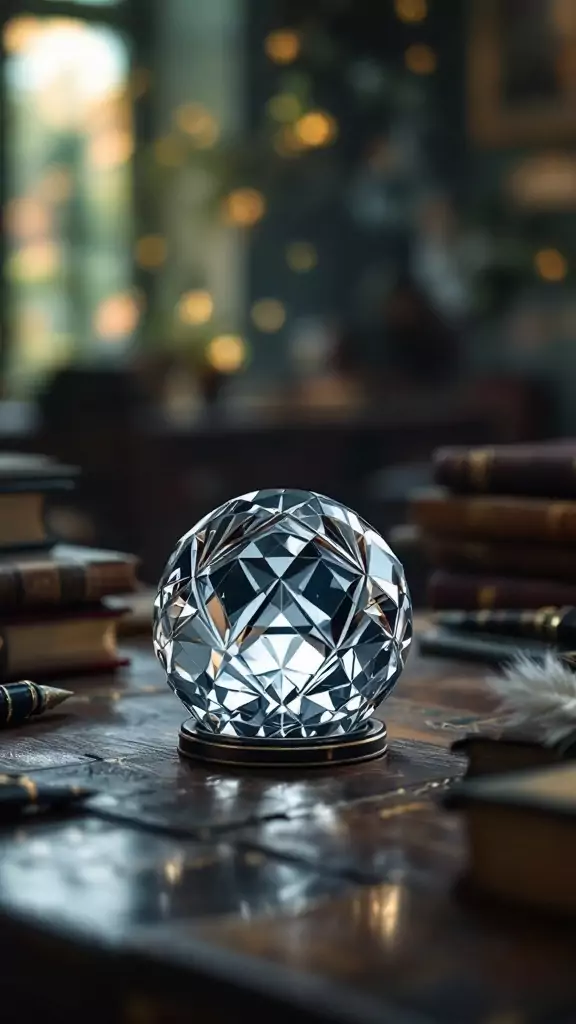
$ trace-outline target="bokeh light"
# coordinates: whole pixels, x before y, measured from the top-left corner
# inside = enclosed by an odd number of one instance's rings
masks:
[[[337,125],[335,119],[329,114],[323,111],[310,111],[298,120],[293,128],[296,138],[305,146],[313,148],[326,146],[333,142],[337,134]]]
[[[201,289],[195,289],[187,292],[181,296],[177,306],[177,313],[180,320],[185,324],[195,326],[205,324],[211,319],[214,308],[214,303],[211,295],[207,290]]]
[[[64,202],[70,198],[74,189],[74,181],[72,173],[65,166],[53,165],[43,177],[39,183],[38,189],[40,196],[48,202],[56,204]]]
[[[162,166],[173,168],[181,166],[186,161],[186,147],[182,140],[174,136],[167,136],[156,140],[154,144],[154,154],[156,162]]]
[[[299,33],[290,29],[281,29],[271,33],[266,37],[264,46],[265,52],[269,59],[275,63],[285,65],[291,64],[296,60],[300,53],[301,47],[301,39]]]
[[[406,49],[404,57],[406,68],[414,74],[425,75],[434,73],[437,67],[437,57],[435,52],[428,44],[416,43],[411,45]]]
[[[217,142],[220,132],[218,121],[207,109],[200,104],[194,103],[187,103],[178,107],[174,114],[175,123],[180,130],[191,137],[198,148],[210,148]]]
[[[6,225],[10,234],[16,238],[27,239],[35,236],[48,234],[51,224],[51,212],[49,207],[36,198],[30,196],[12,199],[6,206]]]
[[[144,269],[152,270],[162,266],[166,259],[167,251],[166,240],[160,235],[147,235],[137,240],[135,247],[135,258],[138,265]]]
[[[213,368],[222,373],[235,373],[243,367],[247,358],[247,348],[245,342],[240,336],[231,334],[223,334],[215,337],[208,344],[205,355],[207,361]]]
[[[273,119],[282,123],[289,123],[296,120],[302,114],[302,107],[299,98],[293,93],[284,92],[276,94],[270,98],[267,104],[267,108],[268,112]]]
[[[293,272],[302,273],[309,272],[317,265],[318,259],[317,251],[313,244],[305,241],[297,241],[289,244],[286,249],[286,258],[288,265]]]
[[[238,226],[247,227],[254,225],[264,216],[266,205],[264,197],[258,190],[247,188],[238,188],[229,193],[223,203],[223,211],[225,219],[231,224]]]
[[[3,45],[7,53],[14,54],[25,52],[37,39],[42,30],[42,25],[40,19],[30,15],[22,15],[9,20],[4,27],[3,38]]]
[[[282,302],[277,299],[271,298],[257,300],[253,305],[251,311],[251,319],[255,326],[263,333],[274,333],[280,330],[283,326],[286,320],[286,310]]]
[[[97,307],[94,316],[93,323],[95,334],[103,340],[114,342],[124,338],[135,330],[140,317],[140,308],[136,297],[131,291],[112,295],[101,301]]]
[[[24,282],[35,282],[45,280],[54,276],[60,268],[61,256],[60,249],[54,242],[47,240],[42,240],[27,245],[20,249],[11,256],[8,263],[9,276],[13,279]]]
[[[91,164],[99,169],[106,170],[121,166],[129,161],[133,153],[134,141],[131,133],[117,129],[111,129],[98,135],[89,143],[88,157]]]
[[[396,15],[400,21],[407,23],[418,23],[423,21],[427,18],[428,9],[427,0],[395,0],[394,6]]]
[[[540,250],[535,254],[534,261],[536,271],[541,278],[547,281],[554,282],[561,281],[566,277],[568,268],[566,259],[557,249],[550,248]]]

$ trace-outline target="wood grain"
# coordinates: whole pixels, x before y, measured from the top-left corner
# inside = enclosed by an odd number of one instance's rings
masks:
[[[545,1024],[576,1019],[576,987],[573,980],[576,937],[552,924],[466,903],[454,893],[466,856],[458,819],[442,811],[436,798],[463,770],[463,761],[448,750],[453,739],[494,719],[494,708],[480,670],[414,657],[393,697],[382,708],[391,739],[388,758],[336,770],[224,771],[181,761],[176,754],[177,730],[185,713],[168,689],[146,643],[131,646],[132,667],[113,676],[80,681],[62,713],[1,735],[0,770],[24,771],[44,781],[89,782],[97,791],[81,812],[63,820],[32,820],[0,833],[0,933],[7,942],[6,992],[19,993],[14,1021],[50,1008],[59,1021],[120,1021],[124,1024],[158,1024],[190,1020],[190,991],[204,1022],[241,1020],[265,1013],[283,1021],[332,1021],[482,1024]],[[32,950],[39,967],[36,989],[24,983]],[[49,978],[69,962],[64,982],[51,991]]]

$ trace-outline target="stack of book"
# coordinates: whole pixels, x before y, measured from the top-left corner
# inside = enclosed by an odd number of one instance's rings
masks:
[[[424,553],[432,569],[427,586],[427,603],[436,614],[436,625],[443,629],[424,638],[425,650],[456,654],[456,632],[461,655],[496,661],[534,641],[533,654],[555,641],[554,626],[562,610],[576,607],[576,442],[566,441],[534,445],[495,446],[489,449],[440,448],[433,456],[434,486],[411,495],[411,539]],[[490,658],[484,658],[488,648],[478,633],[498,635]],[[576,630],[570,632],[572,649]]]
[[[57,543],[46,527],[47,500],[74,488],[77,472],[75,468],[62,465],[44,456],[3,453],[0,457],[0,681],[28,677],[36,678],[112,669],[125,662],[118,658],[116,646],[116,624],[122,613],[120,609],[107,606],[105,599],[110,595],[131,592],[136,586],[136,558],[125,554]]]
[[[416,527],[418,541],[433,567],[428,587],[428,600],[433,609],[487,610],[492,609],[537,609],[543,606],[576,605],[576,443],[561,442],[554,444],[505,446],[482,449],[442,448],[433,455],[434,480],[440,487],[415,494],[411,501],[411,518]]]

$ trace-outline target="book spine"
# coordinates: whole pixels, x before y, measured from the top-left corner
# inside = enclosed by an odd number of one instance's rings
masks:
[[[482,540],[497,539],[529,540],[541,543],[568,541],[576,542],[576,502],[494,497],[470,497],[446,496],[441,499],[422,495],[412,499],[410,507],[411,520],[424,531],[434,534],[460,536]]]
[[[428,600],[434,611],[457,609],[466,611],[500,609],[529,609],[536,610],[546,606],[569,606],[576,605],[576,586],[545,580],[487,577],[453,573],[438,570],[431,575],[428,585]]]
[[[93,563],[85,565],[71,563],[60,565],[41,562],[35,564],[31,562],[20,568],[0,566],[0,608],[4,612],[46,607],[75,605],[96,602],[108,595],[132,591],[135,585],[135,566],[131,563]]]
[[[455,540],[427,534],[422,536],[422,546],[428,561],[436,567],[455,572],[483,572],[487,575],[513,575],[576,582],[576,550],[569,550],[565,546],[493,543],[478,541]]]
[[[433,456],[433,473],[435,482],[457,493],[486,493],[555,498],[576,498],[576,452],[567,446],[567,451],[546,454],[523,452],[501,452],[488,448],[475,448],[467,450],[439,449]]]

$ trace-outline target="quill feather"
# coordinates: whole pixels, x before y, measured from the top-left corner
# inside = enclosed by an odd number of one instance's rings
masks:
[[[543,661],[536,661],[521,653],[499,676],[490,677],[487,681],[493,691],[500,699],[499,711],[505,716],[507,726],[521,731],[548,746],[556,744],[576,729],[576,673],[567,666],[566,661],[547,651]]]

